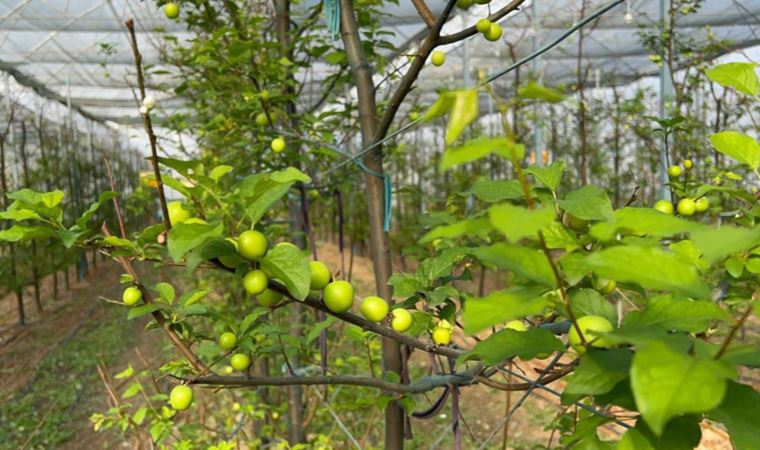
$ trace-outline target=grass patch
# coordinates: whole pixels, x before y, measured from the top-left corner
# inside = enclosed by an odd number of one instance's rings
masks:
[[[97,371],[98,359],[100,355],[107,365],[114,363],[127,345],[132,341],[133,324],[124,321],[124,311],[120,308],[106,308],[106,314],[99,319],[89,319],[67,343],[51,350],[36,368],[37,372],[25,389],[13,395],[9,401],[0,406],[0,421],[2,428],[0,435],[0,449],[17,449],[27,444],[27,448],[53,448],[74,437],[78,430],[76,424],[86,420],[91,411],[87,411],[84,400],[104,390]]]

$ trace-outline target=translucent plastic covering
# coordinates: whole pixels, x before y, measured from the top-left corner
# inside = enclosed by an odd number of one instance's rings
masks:
[[[11,72],[20,84],[33,87],[40,95],[65,103],[69,102],[87,118],[132,124],[140,121],[132,88],[134,76],[133,58],[123,20],[134,16],[145,64],[160,65],[161,33],[170,32],[182,40],[191,37],[182,23],[168,20],[152,1],[120,0],[0,0],[0,69]],[[632,0],[618,6],[584,29],[582,45],[577,32],[526,70],[531,70],[547,84],[578,81],[577,74],[580,67],[584,83],[595,85],[624,82],[658,72],[658,66],[648,58],[653,52],[642,44],[641,33],[655,33],[660,19],[661,0]],[[541,0],[534,5],[528,0],[519,11],[500,20],[505,36],[498,42],[488,42],[480,35],[443,48],[449,55],[443,68],[426,67],[417,86],[425,99],[442,86],[463,86],[474,83],[480,71],[491,73],[505,67],[560,35],[582,17],[608,4],[613,0]],[[705,0],[699,11],[679,19],[676,25],[679,35],[700,43],[710,39],[726,41],[725,52],[758,44],[757,27],[760,22],[760,0]],[[403,52],[412,52],[427,30],[410,0],[400,0],[399,5],[388,5],[387,14],[382,20],[385,29],[391,31],[397,65],[407,62]],[[476,5],[465,12],[459,10],[444,28],[444,34],[458,31],[506,5],[508,0],[493,0],[490,5]],[[310,75],[305,95],[318,98],[321,78],[327,74],[328,67],[318,65]],[[158,93],[163,115],[184,107],[182,98],[164,98]],[[319,0],[309,0],[295,7],[294,21],[304,16],[299,13]],[[432,11],[438,14],[444,7],[443,0],[427,0]],[[508,75],[498,83],[508,95],[514,79]],[[172,75],[161,75],[170,80]]]

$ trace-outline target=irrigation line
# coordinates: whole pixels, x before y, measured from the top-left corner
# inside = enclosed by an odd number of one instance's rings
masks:
[[[511,72],[525,64],[537,58],[555,47],[564,41],[577,31],[592,21],[597,19],[618,5],[622,4],[627,0],[616,0],[592,14],[584,18],[557,38],[534,52],[504,69],[492,75],[488,78],[476,84],[473,88],[480,88]],[[363,156],[368,152],[410,129],[424,120],[420,118],[399,129],[380,140],[366,147],[351,157],[337,164],[331,168],[320,174],[321,177],[327,175],[355,159]]]

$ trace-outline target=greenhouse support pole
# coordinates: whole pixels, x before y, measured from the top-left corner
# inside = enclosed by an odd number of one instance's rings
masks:
[[[533,145],[536,158],[536,163],[539,167],[544,165],[543,156],[543,111],[539,102],[534,103],[535,124],[533,134]],[[540,23],[538,13],[538,1],[533,1],[531,5],[532,14],[531,15],[531,26],[533,34],[532,39],[532,53],[538,52],[539,47],[539,29]],[[532,60],[531,64],[533,75],[539,82],[539,67],[540,57]]]
[[[662,60],[659,75],[659,118],[666,118],[668,114],[667,109],[667,100],[672,94],[671,76],[669,66]],[[659,198],[674,201],[671,197],[671,193],[667,186],[669,179],[667,171],[668,167],[667,142],[668,136],[663,133],[663,137],[659,143],[659,157],[660,161],[659,168],[659,176],[661,185]],[[666,14],[666,3],[670,0],[660,0],[659,9],[660,29],[660,33],[665,32]]]

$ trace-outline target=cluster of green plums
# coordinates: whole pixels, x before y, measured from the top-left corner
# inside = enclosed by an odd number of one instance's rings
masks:
[[[653,208],[667,215],[671,215],[676,211],[683,216],[691,216],[698,212],[705,212],[709,207],[709,199],[704,196],[695,199],[686,197],[679,200],[675,206],[671,201],[663,199],[656,202]],[[673,165],[668,168],[668,174],[671,179],[676,179],[687,174],[693,166],[693,161],[686,159],[682,161],[683,168],[678,165]]]

